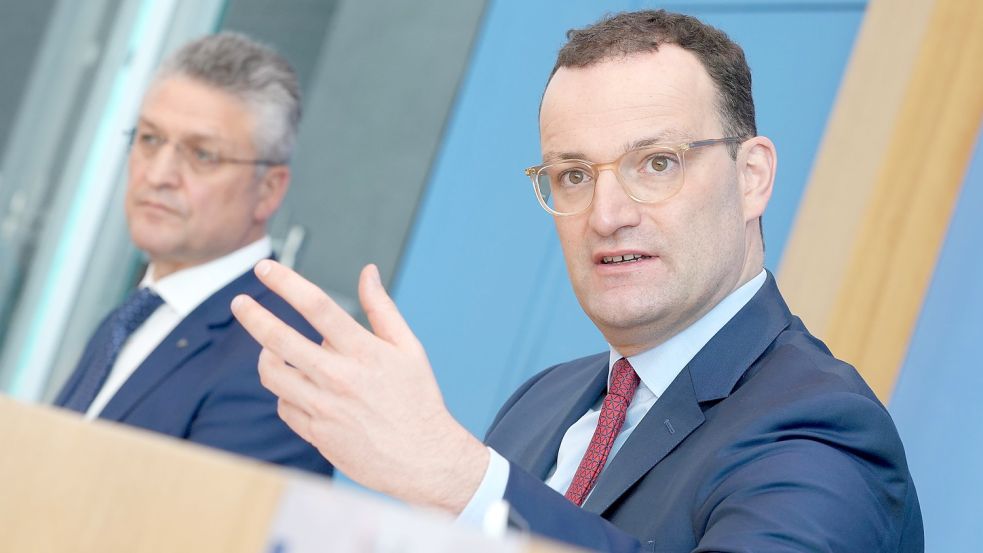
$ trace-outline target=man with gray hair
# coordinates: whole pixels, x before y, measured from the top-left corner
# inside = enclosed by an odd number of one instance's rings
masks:
[[[298,81],[292,67],[273,50],[236,33],[223,33],[188,43],[162,64],[146,93],[132,137],[125,208],[131,238],[151,261],[139,286],[98,328],[55,403],[84,414],[87,419],[100,418],[125,423],[254,458],[331,475],[331,465],[277,417],[277,398],[261,386],[255,369],[260,347],[233,318],[228,303],[238,294],[251,294],[304,335],[320,341],[315,331],[288,305],[270,292],[256,279],[250,268],[273,253],[266,226],[284,198],[290,179],[289,161],[301,113]]]

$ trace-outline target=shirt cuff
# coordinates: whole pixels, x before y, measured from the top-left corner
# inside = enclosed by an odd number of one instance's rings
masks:
[[[489,462],[482,480],[479,486],[468,503],[458,516],[457,522],[477,526],[494,533],[498,529],[486,528],[488,516],[493,509],[503,501],[510,470],[509,462],[492,448],[488,447],[489,454]]]

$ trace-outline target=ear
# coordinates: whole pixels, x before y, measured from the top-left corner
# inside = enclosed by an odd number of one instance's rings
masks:
[[[742,200],[746,222],[750,222],[761,217],[764,212],[772,193],[777,163],[776,149],[771,140],[763,136],[756,136],[744,142],[738,158],[738,179],[742,195]]]
[[[258,200],[254,212],[254,216],[257,221],[264,223],[274,215],[282,202],[288,189],[291,175],[289,165],[276,165],[268,167],[258,184]]]

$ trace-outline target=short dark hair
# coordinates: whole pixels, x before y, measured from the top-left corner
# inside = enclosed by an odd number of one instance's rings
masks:
[[[584,29],[572,29],[567,32],[568,41],[560,50],[550,78],[562,67],[585,67],[601,62],[634,54],[657,51],[661,44],[674,44],[695,54],[706,70],[717,89],[718,111],[726,135],[748,138],[756,135],[755,110],[752,95],[751,73],[742,48],[721,31],[690,16],[659,10],[645,10],[609,15]],[[732,148],[732,154],[736,155],[737,147]]]

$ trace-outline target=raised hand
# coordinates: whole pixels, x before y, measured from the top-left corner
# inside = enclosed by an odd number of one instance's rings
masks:
[[[466,431],[447,411],[425,352],[382,285],[376,266],[365,266],[359,280],[359,298],[371,326],[371,332],[360,325],[314,284],[276,262],[264,259],[254,269],[261,281],[295,308],[324,337],[321,344],[312,343],[247,296],[239,296],[231,302],[234,315],[263,348],[258,362],[262,384],[279,397],[279,415],[294,431],[310,442],[341,471],[361,484],[410,503],[433,506],[455,513],[460,512],[478,487],[488,463],[488,452],[479,440]]]

